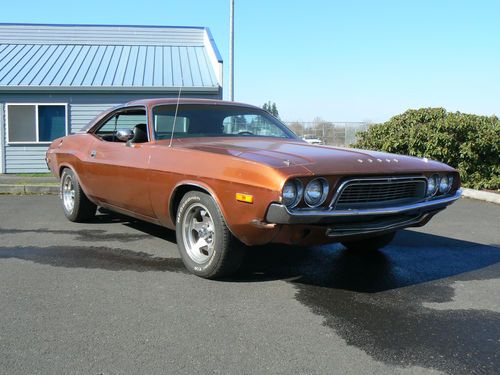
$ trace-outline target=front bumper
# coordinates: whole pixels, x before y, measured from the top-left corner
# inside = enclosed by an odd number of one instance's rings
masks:
[[[355,235],[393,230],[416,225],[422,222],[427,222],[431,216],[459,199],[461,195],[461,189],[452,195],[412,204],[390,207],[362,209],[337,210],[321,209],[315,209],[289,210],[284,204],[272,203],[269,207],[266,217],[267,223],[278,224],[323,225],[327,227],[327,237],[342,237],[348,235]]]

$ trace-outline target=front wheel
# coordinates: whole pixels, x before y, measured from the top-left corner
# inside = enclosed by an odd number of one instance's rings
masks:
[[[76,176],[72,170],[68,168],[65,168],[62,173],[61,182],[61,198],[62,200],[64,213],[67,219],[74,222],[80,222],[88,220],[95,216],[96,210],[96,205],[89,200],[83,191]]]
[[[230,232],[219,208],[213,198],[208,194],[197,191],[190,191],[182,198],[176,217],[176,234],[177,244],[184,264],[189,271],[200,277],[212,279],[230,275],[236,272],[243,260],[243,246]]]
[[[388,245],[393,239],[395,235],[395,232],[385,234],[366,238],[361,240],[345,241],[341,241],[342,245],[346,247],[348,250],[359,251],[375,251],[380,249]]]

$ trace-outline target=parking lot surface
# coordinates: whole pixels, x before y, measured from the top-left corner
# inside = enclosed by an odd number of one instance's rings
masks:
[[[208,281],[186,273],[177,253],[174,232],[129,218],[102,212],[92,223],[78,224],[66,221],[57,196],[0,196],[0,374],[47,373],[123,374],[198,373],[422,374],[435,373],[464,374],[500,374],[500,206],[463,199],[434,218],[428,226],[399,232],[392,244],[379,252],[362,254],[347,252],[340,244],[304,249],[281,246],[269,246],[250,249],[242,273],[225,281]]]

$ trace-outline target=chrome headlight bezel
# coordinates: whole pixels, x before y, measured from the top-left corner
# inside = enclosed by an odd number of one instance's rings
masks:
[[[302,182],[298,179],[294,178],[296,179],[287,180],[283,186],[282,193],[281,192],[282,203],[288,208],[294,208],[301,201],[303,194],[303,186]],[[293,201],[289,201],[288,204],[284,196],[286,186],[288,185],[293,185],[295,189],[295,197]]]
[[[328,181],[324,178],[316,178],[308,182],[304,190],[304,201],[309,207],[313,208],[317,207],[321,205],[325,202],[329,192],[329,185]],[[319,197],[315,200],[311,200],[311,199],[308,195],[308,191],[312,186],[312,184],[317,184],[315,183],[319,183],[321,187],[321,193]]]
[[[440,178],[439,174],[434,174],[427,178],[427,185],[426,196],[429,197],[433,197],[437,192],[439,190]]]
[[[445,175],[441,177],[439,184],[439,193],[442,194],[447,194],[451,189],[453,183],[453,179],[452,175]]]

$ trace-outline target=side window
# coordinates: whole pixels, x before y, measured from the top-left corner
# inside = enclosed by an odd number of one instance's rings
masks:
[[[174,116],[167,114],[155,114],[154,117],[155,129],[155,133],[158,139],[166,139],[170,138],[172,133],[174,122]],[[175,135],[184,134],[188,132],[190,122],[188,117],[180,116],[178,115],[175,121]]]
[[[143,132],[147,132],[146,127],[147,119],[145,110],[141,109],[132,109],[117,113],[102,124],[94,133],[105,141],[117,141],[114,136],[117,130],[129,129],[136,133],[135,128],[140,128]]]
[[[119,129],[117,127],[117,116],[115,115],[105,122],[95,133],[96,134],[102,137],[102,136],[107,135],[113,135],[115,131],[115,129]]]

